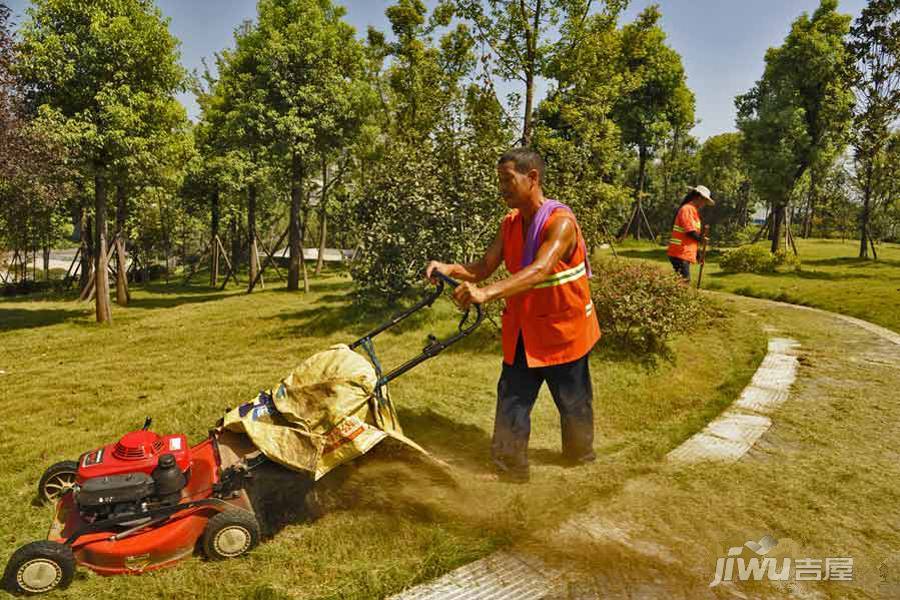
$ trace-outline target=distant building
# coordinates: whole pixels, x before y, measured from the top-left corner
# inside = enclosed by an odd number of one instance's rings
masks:
[[[764,206],[760,206],[754,211],[751,216],[751,222],[754,224],[761,225],[766,222],[768,215],[768,209]]]

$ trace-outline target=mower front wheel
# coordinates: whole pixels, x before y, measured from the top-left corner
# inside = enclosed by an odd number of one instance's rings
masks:
[[[72,491],[76,482],[79,465],[77,461],[66,460],[56,463],[50,466],[44,473],[40,479],[38,486],[38,495],[42,502],[54,502],[58,500],[64,495]]]
[[[250,512],[240,509],[234,509],[216,514],[208,522],[202,540],[202,548],[205,555],[211,560],[222,560],[234,558],[244,555],[258,545],[260,538],[260,526],[255,516]]]
[[[65,588],[70,584],[74,576],[76,561],[73,551],[69,546],[51,541],[39,541],[24,545],[14,553],[7,564],[3,579],[3,588],[12,594],[23,595],[35,595],[45,593],[58,588]]]

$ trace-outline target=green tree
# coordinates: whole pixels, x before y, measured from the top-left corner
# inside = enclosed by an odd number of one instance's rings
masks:
[[[869,223],[873,207],[873,191],[879,176],[878,169],[886,164],[885,155],[892,127],[900,115],[900,0],[870,0],[853,25],[848,46],[849,51],[856,64],[856,76],[853,87],[856,98],[856,103],[853,118],[852,138],[858,183],[863,197],[863,204],[859,219],[860,235],[860,258],[868,258]]]
[[[870,188],[870,208],[878,210],[872,210],[874,224],[870,227],[877,232],[891,237],[890,209],[895,206],[900,195],[900,132],[894,131],[889,137],[881,151],[876,157],[873,165],[871,179],[866,180]],[[875,234],[869,233],[869,239],[872,246],[873,256],[875,256],[874,244]],[[861,190],[859,174],[855,178],[856,188]]]
[[[0,3],[0,146],[3,150],[0,154],[0,250],[13,249],[24,265],[24,255],[29,249],[36,253],[38,247],[43,248],[45,277],[49,277],[49,250],[62,233],[66,198],[71,192],[70,181],[73,175],[68,168],[68,154],[64,141],[56,128],[42,126],[29,119],[22,102],[24,96],[22,87],[14,71],[16,53],[9,25],[10,11],[4,3]]]
[[[844,38],[849,30],[850,17],[837,12],[837,0],[823,0],[811,17],[804,12],[794,23],[782,46],[768,49],[765,59],[766,66],[763,76],[749,92],[736,98],[737,124],[744,137],[744,154],[749,165],[755,189],[772,207],[772,252],[779,250],[787,207],[798,183],[809,168],[812,172],[812,189],[816,189],[819,173],[828,168],[838,153],[845,147],[853,99],[849,86],[850,81],[849,56],[844,44]]]
[[[390,56],[390,63],[382,77],[384,106],[388,115],[381,142],[375,144],[358,176],[352,218],[359,236],[360,256],[353,264],[352,274],[362,296],[373,296],[394,302],[421,278],[421,270],[427,259],[439,257],[471,258],[481,253],[495,234],[503,206],[496,200],[496,160],[512,140],[511,125],[484,73],[478,74],[474,51],[474,40],[464,23],[450,30],[435,44],[431,36],[437,23],[446,23],[446,13],[429,17],[422,2],[400,0],[386,11],[398,41],[389,45],[370,31],[371,54],[378,59]],[[463,83],[477,78],[478,83]]]
[[[358,133],[372,100],[371,89],[366,78],[366,54],[352,27],[342,19],[346,10],[328,0],[260,0],[258,25],[239,39],[239,53],[251,53],[257,63],[252,78],[252,88],[264,91],[246,107],[260,123],[273,158],[277,156],[290,172],[291,191],[290,214],[288,290],[299,289],[300,270],[303,266],[304,288],[309,289],[305,266],[301,254],[301,209],[306,211],[304,199],[308,194],[308,182],[321,154],[343,145]]]
[[[96,317],[98,322],[111,321],[107,267],[107,193],[110,169],[122,165],[137,147],[152,147],[157,134],[170,127],[179,110],[174,97],[175,92],[183,88],[184,73],[179,64],[178,45],[159,9],[146,0],[112,0],[87,4],[77,0],[34,0],[28,19],[22,26],[20,72],[38,111],[59,121],[69,130],[77,133],[78,154],[84,168],[93,175],[94,183]]]
[[[746,226],[755,204],[748,167],[745,163],[742,151],[742,134],[734,132],[712,136],[705,141],[699,151],[698,181],[709,187],[717,204],[711,209],[712,221],[720,224],[724,230],[715,232],[719,240],[732,237]]]
[[[661,14],[657,5],[651,5],[639,14],[635,21],[624,26],[622,30],[622,46],[619,68],[636,79],[636,84],[619,98],[614,109],[614,119],[622,131],[622,140],[626,147],[636,149],[638,158],[635,206],[630,221],[620,232],[620,236],[627,235],[629,224],[634,223],[636,236],[640,236],[640,222],[647,164],[667,137],[672,135],[675,140],[693,127],[695,98],[692,91],[687,87],[686,78],[680,55],[667,45],[665,32],[658,25]]]
[[[494,73],[509,81],[520,81],[524,86],[524,112],[520,143],[526,146],[531,145],[535,104],[535,82],[540,76],[545,75],[547,66],[557,51],[572,49],[558,43],[554,38],[559,27],[581,27],[577,23],[585,21],[588,17],[593,4],[592,0],[446,0],[440,3],[436,12],[449,14],[456,13],[474,25],[477,38],[490,48],[494,61]],[[613,7],[615,13],[626,3],[615,0],[607,0],[606,5]],[[578,36],[567,36],[570,43],[580,44]]]
[[[632,73],[620,70],[621,33],[617,26],[619,4],[607,4],[604,9],[586,17],[570,16],[561,29],[560,48],[548,63],[546,73],[552,79],[554,86],[538,108],[535,124],[534,145],[543,155],[548,165],[545,186],[547,193],[564,201],[576,211],[586,240],[591,246],[605,237],[606,221],[627,204],[627,194],[622,183],[624,155],[619,128],[612,118],[614,108],[620,96],[634,88],[635,80]]]
[[[215,287],[219,285],[220,264],[223,260],[219,245],[221,226],[225,205],[224,196],[241,188],[243,166],[239,152],[234,151],[234,132],[229,129],[229,114],[232,104],[226,93],[226,86],[206,68],[194,91],[201,109],[200,120],[193,129],[194,144],[197,154],[188,166],[184,193],[191,199],[195,209],[199,206],[208,207],[209,224],[209,238],[203,245],[210,258],[210,286]],[[227,78],[228,60],[224,53],[217,57],[219,72]]]

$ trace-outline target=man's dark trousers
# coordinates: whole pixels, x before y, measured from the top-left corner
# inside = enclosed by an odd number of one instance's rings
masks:
[[[492,458],[500,471],[518,479],[528,479],[527,449],[530,435],[530,414],[542,384],[546,382],[560,414],[563,458],[569,463],[578,464],[594,460],[592,390],[589,369],[589,353],[576,361],[547,367],[528,368],[521,334],[518,339],[513,366],[504,363],[498,386],[498,399],[492,447]]]

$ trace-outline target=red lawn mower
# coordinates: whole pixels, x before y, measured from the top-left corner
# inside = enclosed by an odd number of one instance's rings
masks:
[[[4,588],[15,594],[34,595],[67,586],[73,579],[76,562],[104,575],[139,573],[160,568],[192,555],[198,546],[209,559],[220,560],[241,556],[259,543],[261,528],[244,487],[246,476],[264,457],[243,458],[240,438],[226,432],[215,432],[197,446],[189,447],[183,434],[161,436],[149,430],[150,418],[141,430],[130,432],[115,443],[84,453],[78,461],[63,461],[48,468],[38,484],[40,499],[58,504],[47,540],[29,543],[19,548],[8,561],[3,580]]]
[[[48,468],[39,481],[38,494],[43,501],[56,503],[56,513],[46,540],[29,543],[16,550],[7,563],[2,582],[4,589],[14,594],[31,595],[44,593],[71,584],[77,563],[102,575],[137,574],[165,567],[192,555],[198,549],[210,560],[234,559],[252,550],[260,541],[261,523],[258,517],[266,512],[266,502],[260,502],[252,484],[257,467],[276,467],[291,479],[291,498],[302,504],[314,481],[311,476],[279,467],[250,442],[250,438],[219,427],[211,431],[209,437],[191,448],[182,434],[160,436],[150,430],[151,421],[148,416],[142,429],[128,433],[116,442],[82,454],[78,461],[63,461]],[[484,317],[480,306],[476,306],[477,317],[472,325],[468,323],[468,311],[460,322],[458,332],[444,341],[431,337],[421,354],[383,375],[371,339],[434,301],[441,295],[445,282],[453,286],[457,283],[437,272],[438,290],[350,345],[349,349],[362,348],[368,355],[377,376],[376,394],[378,401],[390,403],[390,398],[381,391],[391,381],[475,331]],[[259,408],[250,402],[238,410]]]

